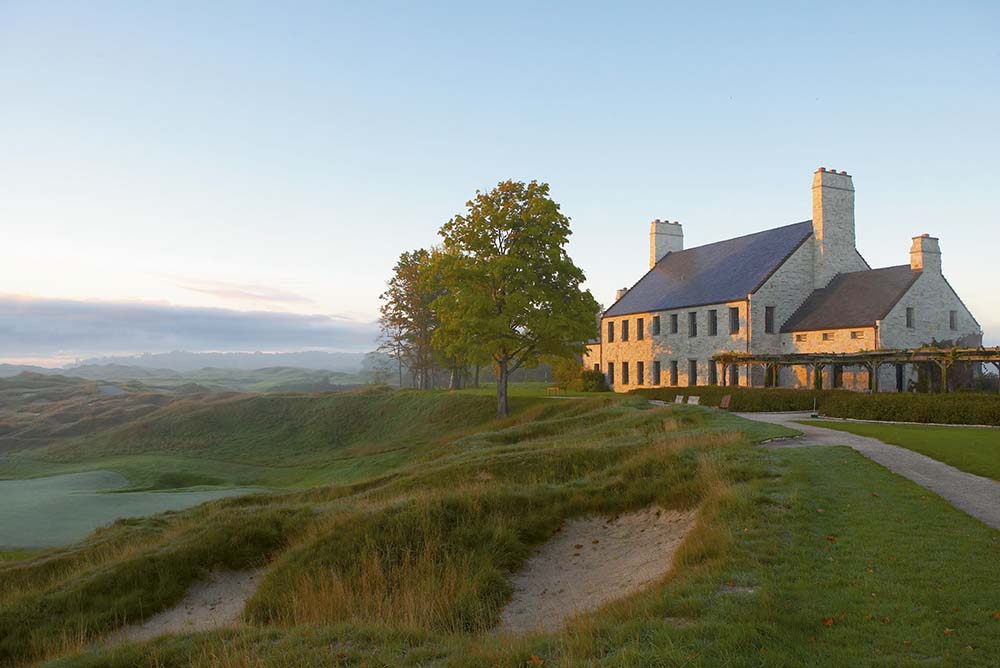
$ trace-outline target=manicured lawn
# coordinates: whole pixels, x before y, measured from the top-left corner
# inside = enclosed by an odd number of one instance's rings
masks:
[[[834,421],[803,421],[803,423],[874,438],[916,451],[964,471],[1000,481],[1000,429],[986,429],[955,426],[951,427],[838,422]]]

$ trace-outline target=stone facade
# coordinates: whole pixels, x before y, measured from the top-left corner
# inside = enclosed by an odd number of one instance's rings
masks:
[[[763,367],[738,368],[737,377],[724,379],[712,356],[724,352],[750,352],[763,354],[855,352],[882,349],[912,348],[938,341],[978,345],[982,336],[980,326],[942,275],[940,250],[937,239],[925,235],[913,238],[910,267],[916,277],[892,308],[879,320],[859,325],[816,330],[782,332],[782,327],[816,290],[826,287],[837,275],[870,270],[855,246],[853,179],[845,173],[818,169],[813,178],[813,233],[783,260],[761,284],[743,300],[627,314],[601,318],[601,342],[590,346],[584,360],[586,368],[603,370],[615,391],[627,391],[642,387],[693,386],[711,384],[765,385]],[[668,252],[679,252],[684,247],[681,226],[656,220],[650,229],[650,260],[652,266]],[[822,386],[863,390],[871,386],[867,368],[825,368]],[[880,390],[905,389],[915,377],[914,369],[881,368],[879,379]],[[811,368],[781,368],[777,383],[783,387],[806,388],[814,386]],[[738,327],[731,333],[730,310],[738,314]],[[892,270],[911,275],[905,268],[899,267]],[[709,318],[715,312],[715,331]]]

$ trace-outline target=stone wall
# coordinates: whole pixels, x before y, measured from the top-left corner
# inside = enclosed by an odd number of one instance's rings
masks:
[[[604,318],[601,325],[602,351],[601,370],[607,373],[609,363],[614,364],[614,379],[609,381],[616,391],[627,391],[641,387],[671,387],[671,362],[676,360],[678,369],[677,386],[687,387],[692,385],[689,375],[690,360],[697,361],[697,376],[694,385],[708,385],[710,378],[710,365],[716,365],[718,383],[722,384],[721,371],[711,358],[718,352],[747,351],[747,302],[740,301],[713,305]],[[730,334],[729,311],[730,307],[739,309],[739,334]],[[718,332],[714,336],[709,334],[709,310],[716,310],[718,321]],[[697,336],[689,336],[689,315],[696,313]],[[629,341],[621,341],[621,322],[629,320]],[[654,361],[659,361],[661,366],[660,382],[655,385],[653,375]],[[607,342],[607,322],[614,322],[615,342]],[[659,315],[661,324],[660,335],[652,335],[653,317]],[[644,337],[641,341],[637,337],[637,321],[640,317],[644,321]],[[640,360],[644,365],[644,375],[641,385],[636,375],[637,364]],[[629,383],[622,383],[623,362],[629,363]],[[671,317],[675,313],[678,317],[678,332],[670,333]],[[741,370],[739,384],[746,385],[745,371]],[[587,368],[593,368],[593,361]]]

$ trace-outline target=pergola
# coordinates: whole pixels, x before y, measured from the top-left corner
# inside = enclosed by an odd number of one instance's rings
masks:
[[[766,385],[777,385],[778,373],[782,367],[805,366],[811,368],[814,388],[821,389],[822,372],[825,367],[835,365],[864,367],[869,370],[870,390],[877,393],[879,370],[883,365],[912,364],[935,365],[940,369],[942,391],[948,392],[948,369],[956,363],[987,363],[995,365],[1000,375],[1000,347],[988,348],[945,348],[925,347],[916,349],[888,350],[848,353],[753,354],[742,352],[727,352],[714,355],[713,359],[721,365],[721,377],[724,385],[729,381],[729,367],[736,365],[763,365],[765,372]]]

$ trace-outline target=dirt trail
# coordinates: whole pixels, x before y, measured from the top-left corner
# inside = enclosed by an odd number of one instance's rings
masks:
[[[207,579],[190,587],[184,599],[174,607],[159,613],[140,624],[131,625],[114,633],[106,639],[105,644],[113,644],[125,641],[142,642],[161,635],[202,631],[238,624],[246,601],[255,591],[262,570],[211,572]]]
[[[641,590],[663,577],[671,568],[675,551],[694,523],[695,511],[678,512],[651,508],[613,518],[589,518],[570,521],[530,559],[525,569],[511,578],[514,589],[512,599],[502,612],[499,634],[511,634],[557,631],[571,616],[595,609],[611,601],[622,598]]]

